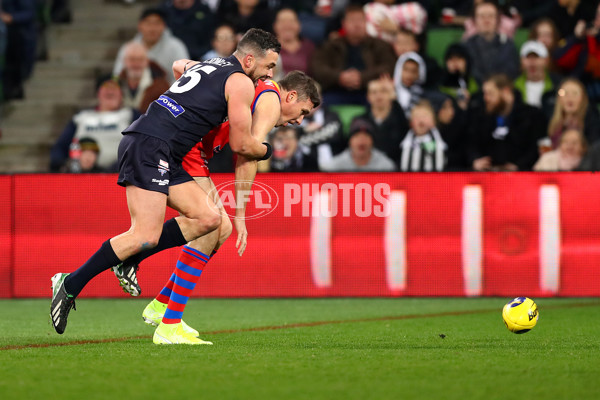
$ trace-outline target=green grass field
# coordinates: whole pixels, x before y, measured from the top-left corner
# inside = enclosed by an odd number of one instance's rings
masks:
[[[48,321],[49,300],[0,300],[4,312],[0,325],[0,399],[322,399],[600,399],[600,299],[537,299],[541,319],[535,329],[524,335],[511,334],[501,321],[501,308],[509,298],[464,299],[405,299],[191,300],[186,310],[186,322],[204,332],[202,337],[215,342],[214,346],[157,346],[152,344],[153,329],[143,323],[140,316],[146,300],[131,299],[107,300],[80,299],[77,311],[72,311],[65,335],[56,335]]]

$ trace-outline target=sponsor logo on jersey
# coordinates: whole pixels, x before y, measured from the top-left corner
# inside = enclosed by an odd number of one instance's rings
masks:
[[[160,180],[158,179],[152,179],[152,183],[156,183],[160,186],[164,186],[169,184],[169,180],[167,179]]]
[[[159,159],[158,170],[162,177],[165,173],[169,171],[169,164],[165,161],[161,159],[160,161]]]
[[[159,105],[167,109],[174,117],[178,117],[180,115],[185,112],[185,109],[175,101],[167,96],[163,95],[161,95],[155,102]]]

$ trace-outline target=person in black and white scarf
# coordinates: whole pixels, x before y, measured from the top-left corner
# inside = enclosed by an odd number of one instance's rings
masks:
[[[400,167],[400,171],[407,172],[421,172],[444,171],[447,161],[446,153],[448,148],[441,136],[435,124],[435,113],[430,103],[426,100],[422,100],[414,106],[411,113],[410,124],[411,128],[400,145],[401,150]]]

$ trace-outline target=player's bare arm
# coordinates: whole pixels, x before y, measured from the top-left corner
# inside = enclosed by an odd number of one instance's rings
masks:
[[[173,74],[176,80],[180,78],[185,72],[186,71],[194,65],[198,63],[198,61],[196,61],[188,59],[182,59],[175,61],[172,66],[172,68]]]
[[[245,223],[245,214],[248,197],[247,195],[250,191],[257,172],[257,161],[248,159],[242,156],[238,156],[235,171],[236,209],[236,214],[233,223],[237,233],[236,248],[241,257],[247,245],[247,237],[248,235]],[[277,123],[280,117],[280,103],[279,98],[275,92],[265,92],[258,99],[253,116],[252,125],[252,135],[260,141],[264,141],[270,131]]]
[[[252,127],[252,119],[251,106],[254,96],[254,86],[251,80],[245,75],[237,73],[229,77],[225,85],[225,94],[228,105],[228,115],[230,127],[229,142],[232,151],[249,159],[257,160],[263,159],[269,148],[256,139],[251,133]]]

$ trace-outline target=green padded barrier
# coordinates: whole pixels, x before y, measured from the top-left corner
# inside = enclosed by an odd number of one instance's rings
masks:
[[[344,136],[347,137],[349,133],[349,129],[352,119],[366,112],[366,106],[360,105],[333,105],[328,108],[333,111],[337,113],[341,121],[343,130]]]

